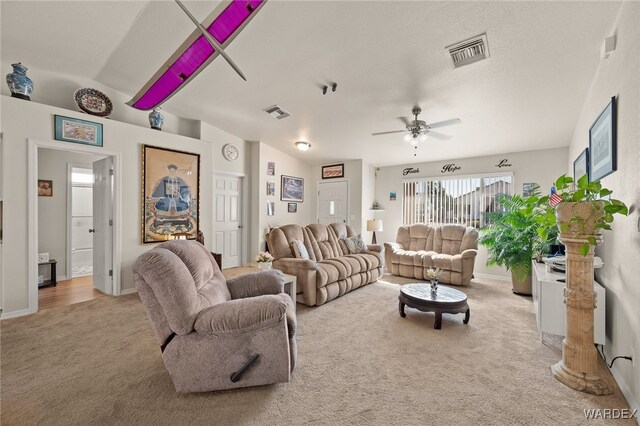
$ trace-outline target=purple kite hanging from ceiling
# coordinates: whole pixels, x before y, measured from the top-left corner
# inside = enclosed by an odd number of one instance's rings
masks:
[[[134,97],[127,104],[137,109],[144,110],[150,110],[160,105],[189,83],[192,79],[220,54],[212,45],[218,43],[225,49],[248,23],[267,0],[235,0],[225,2],[208,17],[202,25],[215,40],[210,41],[197,28],[190,36]],[[242,74],[228,57],[222,52],[225,58],[241,77],[245,78]],[[179,1],[177,2],[189,17],[194,19]]]

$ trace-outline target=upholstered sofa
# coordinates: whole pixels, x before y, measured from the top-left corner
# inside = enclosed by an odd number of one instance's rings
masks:
[[[136,287],[155,330],[164,363],[178,392],[200,392],[269,384],[289,381],[296,360],[297,348],[295,338],[296,318],[294,301],[284,292],[284,277],[280,271],[265,271],[241,276],[227,281],[209,251],[197,241],[176,240],[163,243],[141,255],[136,261],[133,268]]]
[[[478,231],[474,228],[461,225],[445,225],[435,226],[423,224],[413,224],[398,228],[396,243],[384,243],[387,270],[392,274],[422,280],[426,279],[425,271],[430,268],[439,268],[442,272],[438,282],[459,285],[468,285],[472,279],[478,244]]]
[[[305,227],[293,224],[272,229],[268,235],[269,250],[274,257],[273,267],[283,272],[297,277],[298,302],[311,306],[321,305],[357,288],[376,281],[382,276],[384,263],[383,247],[379,245],[368,245],[364,252],[351,254],[343,239],[356,236],[351,227],[341,223],[328,225],[312,224]],[[292,248],[295,240],[302,242],[308,254],[308,259],[296,257]]]

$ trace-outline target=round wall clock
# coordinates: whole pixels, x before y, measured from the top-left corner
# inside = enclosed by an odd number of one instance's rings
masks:
[[[223,157],[229,161],[233,161],[236,160],[239,156],[239,152],[237,147],[235,145],[231,144],[225,144],[222,149]]]

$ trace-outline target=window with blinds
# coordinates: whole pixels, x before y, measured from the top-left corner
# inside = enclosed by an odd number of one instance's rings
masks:
[[[480,228],[487,224],[487,213],[496,211],[496,194],[512,194],[512,175],[485,175],[484,176],[457,178],[435,178],[404,181],[403,206],[403,224],[423,223],[444,224],[461,224],[473,227]]]

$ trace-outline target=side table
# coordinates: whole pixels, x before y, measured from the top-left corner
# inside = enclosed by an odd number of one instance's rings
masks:
[[[290,296],[294,303],[294,306],[296,303],[296,298],[297,290],[296,286],[297,282],[297,277],[293,275],[285,274],[284,275],[285,281],[284,285],[284,289],[286,293]]]
[[[38,263],[38,266],[45,265],[49,265],[50,267],[50,274],[51,278],[49,280],[45,280],[42,284],[39,284],[38,287],[39,288],[50,286],[56,286],[57,284],[57,278],[56,274],[57,261],[54,259],[50,259],[50,260],[46,262]]]

